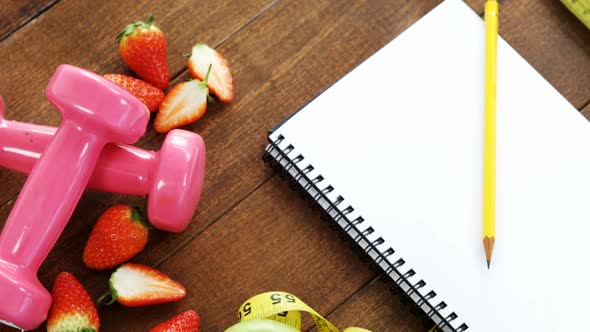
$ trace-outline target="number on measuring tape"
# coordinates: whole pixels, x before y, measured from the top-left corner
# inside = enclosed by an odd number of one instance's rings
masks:
[[[238,312],[238,322],[241,322],[243,318],[244,318],[252,313],[251,304],[250,302],[246,302],[242,307],[243,308],[239,311]],[[243,317],[242,315],[242,310],[244,313]]]
[[[250,304],[249,302],[245,304],[243,308],[244,314],[244,316],[247,316],[251,314],[251,302]]]
[[[280,304],[282,301],[283,297],[281,293],[272,293],[270,296],[271,301],[272,299],[272,304],[275,305]],[[294,296],[290,294],[285,294],[284,297],[287,303],[296,303],[296,300]]]

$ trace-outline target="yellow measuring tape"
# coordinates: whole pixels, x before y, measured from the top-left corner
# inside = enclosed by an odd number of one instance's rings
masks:
[[[277,291],[259,294],[247,300],[240,308],[238,312],[238,323],[256,320],[265,319],[270,320],[284,324],[300,330],[302,322],[301,312],[306,312],[310,314],[314,322],[318,332],[338,332],[338,329],[331,323],[310,307],[294,295],[284,292]],[[347,329],[343,332],[372,332],[361,328],[352,327]]]
[[[590,0],[561,0],[562,3],[572,12],[590,29]]]

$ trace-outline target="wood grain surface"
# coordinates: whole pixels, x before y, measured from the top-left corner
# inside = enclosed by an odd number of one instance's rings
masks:
[[[18,29],[23,26],[49,8],[59,0],[34,0],[30,1],[12,0],[4,0],[0,6],[0,40],[4,39]]]
[[[234,322],[237,308],[249,296],[268,290],[285,290],[296,294],[341,327],[356,325],[379,331],[425,331],[421,316],[402,303],[403,298],[388,291],[392,284],[379,278],[329,226],[278,176],[260,160],[266,141],[267,130],[328,87],[438,4],[439,0],[404,1],[398,0],[337,1],[333,0],[299,1],[295,0],[141,1],[130,2],[61,0],[55,4],[38,1],[23,9],[21,2],[9,1],[0,10],[0,34],[8,35],[0,43],[1,94],[7,102],[7,118],[57,126],[60,117],[44,98],[43,90],[54,69],[61,63],[70,63],[101,73],[130,73],[118,55],[114,38],[125,25],[154,13],[157,25],[167,34],[170,72],[174,84],[188,79],[183,56],[195,42],[204,42],[221,50],[232,66],[238,98],[230,105],[211,105],[202,121],[184,128],[202,135],[207,145],[207,173],[201,203],[192,223],[185,232],[176,234],[152,230],[148,247],[133,261],[157,267],[185,284],[189,293],[187,299],[176,304],[130,309],[116,305],[100,308],[102,331],[143,331],[178,312],[190,308],[198,310],[203,320],[203,331],[221,331]],[[590,117],[590,32],[555,0],[504,0],[501,4],[500,34],[576,107]],[[72,271],[95,298],[107,289],[109,272],[96,272],[86,269],[81,262],[81,252],[93,224],[104,209],[116,203],[140,204],[144,198],[89,191],[83,197],[68,226],[39,272],[39,279],[48,288],[59,271]],[[4,222],[25,179],[23,175],[0,168],[0,227]],[[137,145],[145,149],[158,150],[164,138],[149,126],[145,136]],[[481,2],[469,0],[469,4],[479,13],[483,12]],[[36,12],[41,14],[21,27]],[[306,329],[312,328],[311,321],[306,320]]]

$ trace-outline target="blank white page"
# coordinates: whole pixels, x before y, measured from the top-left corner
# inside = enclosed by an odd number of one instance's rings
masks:
[[[387,242],[379,248],[391,247],[397,251],[394,260],[401,256],[417,274],[411,280],[425,279],[427,290],[434,290],[438,295],[432,302],[445,301],[449,307],[444,313],[456,312],[472,331],[571,331],[587,328],[590,270],[588,262],[590,225],[590,127],[588,121],[501,38],[498,45],[497,174],[497,223],[496,244],[490,271],[486,267],[481,236],[484,26],[482,19],[460,0],[447,0],[310,103],[273,133],[270,138],[285,137],[281,147],[291,144],[296,148],[290,156],[299,154],[325,178],[321,185],[331,184],[345,199],[341,206],[352,205],[365,220],[364,226],[372,226],[375,230],[373,237],[381,236]]]

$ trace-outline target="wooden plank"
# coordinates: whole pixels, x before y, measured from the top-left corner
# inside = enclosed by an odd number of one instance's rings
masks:
[[[544,77],[579,110],[590,101],[590,47],[590,35],[587,28],[558,1],[550,0],[505,0],[500,3],[500,35],[512,46]],[[466,1],[479,13],[483,13],[483,1],[470,0]]]
[[[354,253],[348,244],[340,239],[326,223],[319,220],[319,211],[313,210],[277,175],[240,204],[158,267],[162,271],[170,273],[188,288],[188,297],[178,304],[138,308],[124,308],[117,305],[100,309],[106,332],[122,328],[121,321],[126,330],[143,331],[177,312],[191,308],[197,310],[202,318],[202,331],[220,331],[235,323],[238,308],[248,298],[258,293],[274,290],[284,290],[298,295],[317,310],[324,312],[342,302],[356,290],[374,277],[374,273]]]
[[[389,331],[393,332],[400,331],[408,332],[413,331],[425,331],[432,327],[421,312],[416,311],[415,307],[409,304],[401,295],[391,292],[391,287],[394,285],[392,281],[380,278],[374,281],[361,289],[326,318],[338,327],[343,328],[353,326],[365,328],[374,331]]]
[[[33,0],[29,1],[11,0],[4,0],[0,8],[0,41],[6,38],[12,33],[49,8],[59,0]]]

